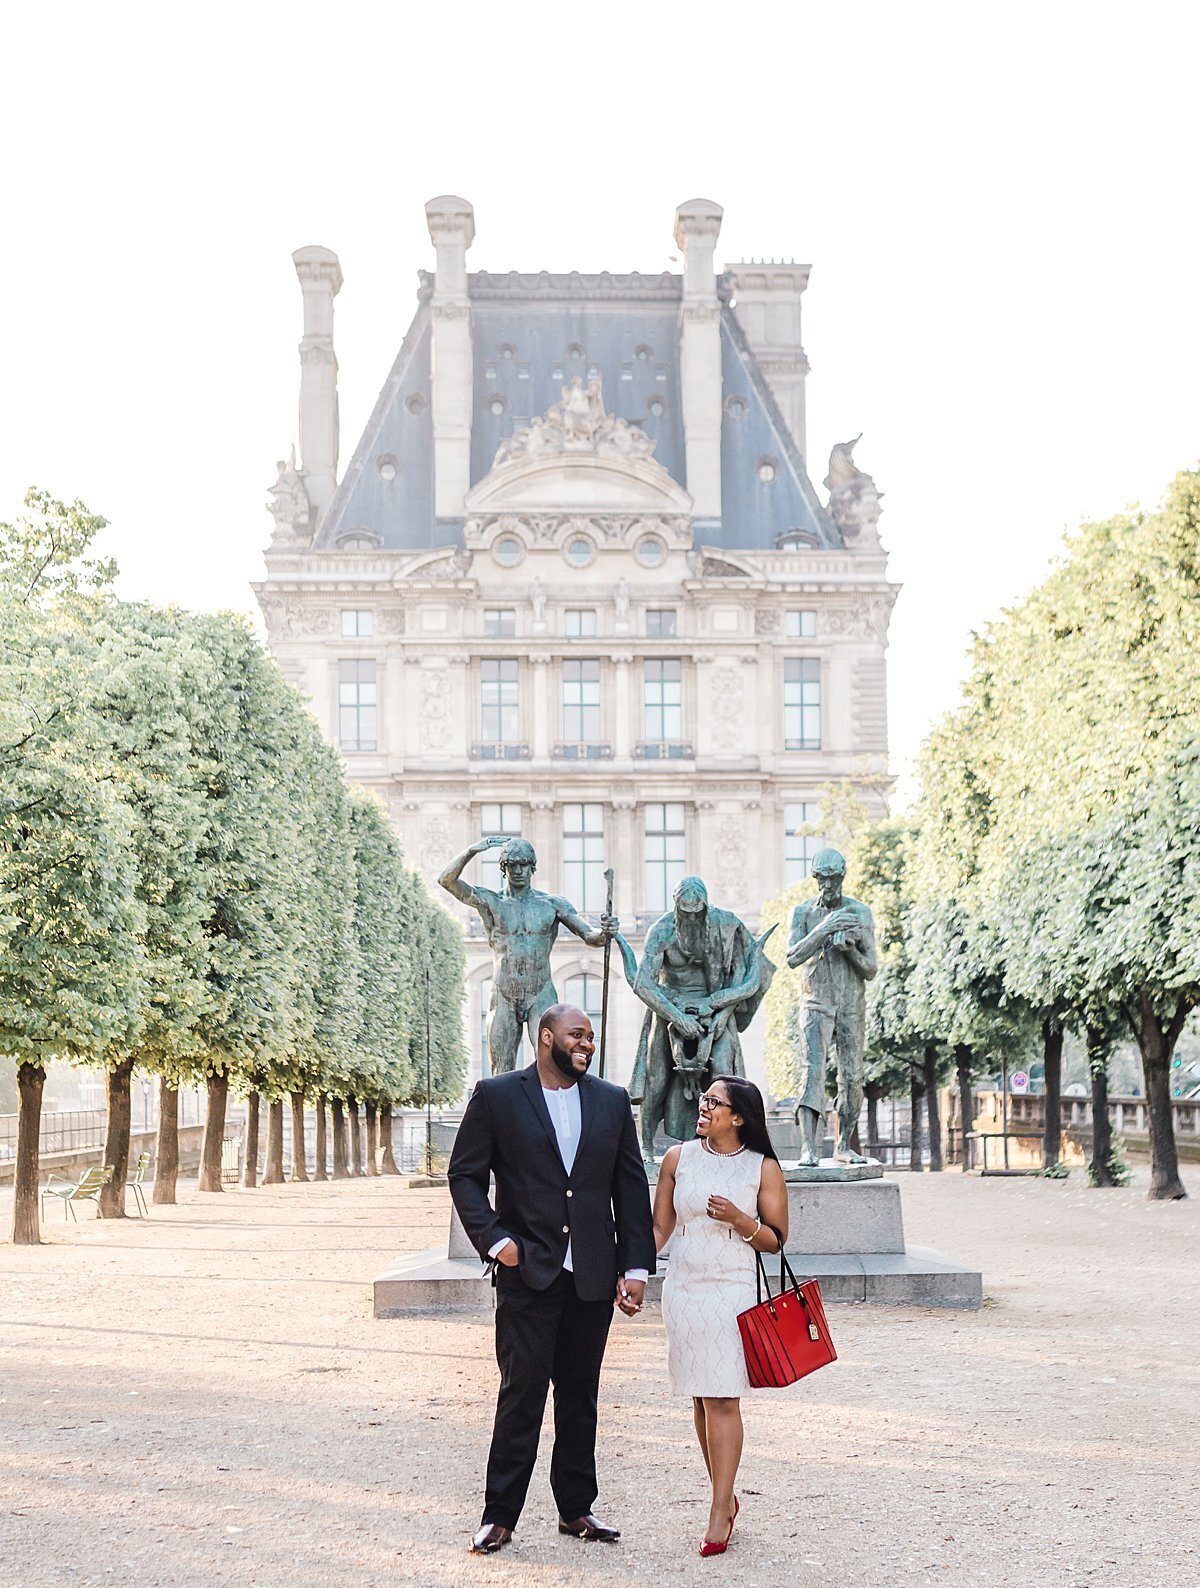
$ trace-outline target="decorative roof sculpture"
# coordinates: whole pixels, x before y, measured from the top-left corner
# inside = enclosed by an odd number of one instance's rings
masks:
[[[562,400],[501,443],[496,453],[492,468],[498,468],[508,463],[568,453],[588,452],[628,459],[651,457],[656,444],[641,428],[604,410],[601,379],[592,379],[585,388],[581,377],[576,377],[561,387]]]

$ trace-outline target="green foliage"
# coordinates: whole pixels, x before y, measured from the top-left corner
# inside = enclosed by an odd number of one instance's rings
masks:
[[[1133,1175],[1132,1167],[1128,1160],[1124,1138],[1120,1136],[1113,1136],[1106,1162],[1107,1171],[1111,1185],[1118,1187],[1125,1187],[1131,1182]],[[1089,1186],[1095,1187],[1099,1184],[1089,1165],[1087,1176]]]
[[[1064,1180],[1070,1177],[1071,1171],[1065,1162],[1058,1160],[1039,1169],[1037,1173],[1040,1177],[1058,1180]]]
[[[110,1067],[131,1056],[177,1082],[224,1072],[237,1090],[324,1092],[378,1102],[425,1101],[423,978],[428,965],[432,1008],[432,1097],[440,1103],[458,1099],[466,1069],[460,1019],[464,957],[461,931],[408,868],[381,805],[347,785],[337,754],[324,742],[308,708],[240,618],[203,616],[116,601],[106,590],[112,568],[85,555],[103,520],[32,491],[28,517],[0,528],[0,1051],[15,1059],[56,1055]]]

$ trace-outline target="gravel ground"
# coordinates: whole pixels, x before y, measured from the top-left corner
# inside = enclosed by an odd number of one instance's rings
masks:
[[[49,1225],[50,1243],[38,1249],[0,1248],[0,1559],[5,1585],[231,1585],[288,1588],[398,1584],[586,1588],[614,1581],[877,1587],[895,1582],[1129,1588],[1200,1588],[1198,1356],[1200,1202],[1147,1204],[1144,1172],[1128,1191],[1088,1192],[1078,1174],[1065,1182],[901,1176],[908,1237],[981,1266],[988,1302],[979,1314],[840,1306],[830,1316],[841,1360],[795,1388],[750,1397],[736,1541],[726,1557],[701,1562],[694,1553],[708,1502],[686,1405],[666,1393],[664,1333],[657,1313],[615,1323],[601,1392],[600,1511],[626,1530],[618,1546],[587,1545],[557,1536],[543,1457],[515,1545],[494,1558],[469,1559],[463,1549],[477,1520],[495,1377],[489,1316],[375,1322],[369,1283],[390,1255],[444,1239],[448,1195],[376,1179],[201,1196],[184,1185],[179,1206],[140,1220]]]

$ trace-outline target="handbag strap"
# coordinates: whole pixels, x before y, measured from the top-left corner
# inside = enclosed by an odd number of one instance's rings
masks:
[[[809,1304],[787,1260],[782,1234],[774,1225],[766,1224],[776,1236],[780,1261],[780,1270],[779,1283],[776,1296],[782,1294],[785,1287],[785,1277],[791,1289],[809,1314]],[[773,1300],[763,1255],[756,1250],[756,1291],[758,1304],[762,1304],[764,1288],[767,1301]]]

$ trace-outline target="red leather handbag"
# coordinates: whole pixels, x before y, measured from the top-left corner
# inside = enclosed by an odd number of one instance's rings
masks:
[[[831,1337],[817,1280],[798,1282],[788,1263],[780,1240],[780,1278],[777,1294],[772,1297],[762,1255],[756,1252],[758,1303],[738,1315],[737,1321],[742,1341],[750,1384],[753,1388],[784,1387],[837,1359]],[[791,1288],[785,1288],[785,1275]]]

